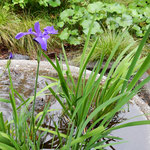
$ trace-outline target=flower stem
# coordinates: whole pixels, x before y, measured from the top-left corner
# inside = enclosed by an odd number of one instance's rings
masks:
[[[40,60],[42,52],[42,51],[41,47],[39,51],[38,49],[37,56],[37,61],[38,65],[37,66],[36,78],[35,83],[34,96],[32,110],[31,122],[30,120],[31,124],[30,125],[30,132],[31,136],[34,141],[34,145],[37,146],[35,145],[36,143],[35,144],[36,140],[35,125],[35,120],[34,116],[35,106],[36,97],[37,91],[37,87],[39,72]]]

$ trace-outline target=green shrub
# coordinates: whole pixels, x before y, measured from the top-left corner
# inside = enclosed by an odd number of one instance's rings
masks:
[[[81,37],[83,34],[86,36],[88,31],[90,22],[93,15],[95,12],[97,15],[96,20],[95,20],[93,29],[91,34],[99,34],[103,33],[103,26],[111,30],[116,30],[120,29],[129,28],[130,34],[131,32],[134,36],[136,34],[137,37],[142,37],[145,33],[149,26],[149,11],[150,5],[148,1],[144,7],[135,2],[129,4],[131,5],[127,6],[117,3],[111,3],[111,4],[99,2],[88,3],[84,3],[78,2],[78,5],[72,2],[60,15],[60,20],[57,25],[57,26],[61,28],[63,27],[64,29],[59,36],[61,40],[64,40],[72,44],[76,45],[81,43],[82,42]]]
[[[6,0],[5,4],[4,2],[4,7],[7,9],[9,9],[9,7],[14,7],[18,5],[19,6],[23,9],[28,5],[32,5],[33,6],[37,4],[41,6],[45,6],[46,7],[50,6],[55,7],[60,6],[61,2],[60,0],[48,0],[50,1],[44,0],[16,0],[10,1],[12,0]]]

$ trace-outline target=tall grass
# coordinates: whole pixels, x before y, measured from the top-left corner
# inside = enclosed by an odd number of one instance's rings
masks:
[[[93,53],[91,56],[89,61],[95,61],[100,60],[101,55],[103,54],[105,58],[104,57],[104,61],[106,61],[110,55],[113,49],[119,40],[122,35],[123,33],[124,35],[124,36],[120,43],[120,44],[117,49],[112,59],[112,61],[115,61],[117,58],[125,48],[132,44],[128,49],[125,54],[126,55],[132,51],[138,44],[128,32],[129,31],[121,31],[117,32],[108,30],[105,30],[105,32],[103,34],[99,35],[97,44]],[[80,61],[81,56],[77,56],[74,60],[75,63],[79,63]],[[89,48],[90,47],[92,46],[93,40],[90,40],[89,44]],[[85,55],[87,56],[90,50],[90,48],[85,52],[87,53]]]
[[[18,14],[16,14],[10,11],[6,11],[5,9],[1,8],[0,9],[0,43],[4,46],[10,51],[17,53],[29,55],[32,58],[36,58],[36,53],[38,48],[36,43],[34,42],[32,37],[31,36],[25,37],[18,41],[13,37],[17,36],[15,35],[21,31],[23,32],[27,32],[30,27],[34,25],[35,22],[39,21],[42,28],[46,26],[47,25],[52,25],[51,21],[48,16],[47,13],[44,17],[40,17],[42,16],[40,13],[40,12],[33,16],[25,13],[20,15]],[[60,45],[58,41],[59,41],[57,37],[52,36],[51,40],[48,41],[48,52],[50,52]]]

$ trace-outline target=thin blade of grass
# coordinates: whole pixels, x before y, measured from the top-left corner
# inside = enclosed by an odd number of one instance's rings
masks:
[[[43,56],[47,59],[56,71],[57,71],[57,67],[56,66],[48,56],[42,51]]]
[[[57,56],[56,59],[57,70],[60,81],[62,89],[64,92],[64,93],[68,98],[70,101],[70,98],[68,90],[69,88],[67,86],[66,82],[62,73],[62,71],[58,61]],[[69,100],[68,102],[69,106],[71,103]]]
[[[45,132],[46,131],[47,132],[58,136],[58,133],[55,131],[51,130],[41,127],[40,126],[38,130],[40,131],[44,131]],[[67,138],[67,135],[63,134],[64,133],[59,133],[59,135],[63,138]],[[35,127],[36,129],[36,126]]]
[[[119,142],[111,143],[103,145],[102,145],[95,147],[95,150],[104,148],[110,146],[117,145],[118,144],[127,143],[127,141],[122,141],[124,142]]]
[[[85,57],[85,53],[87,49],[87,47],[89,43],[90,38],[92,29],[93,27],[96,16],[96,13],[93,17],[90,27],[88,33],[85,43],[83,50],[83,52],[81,58],[80,65],[80,69],[81,69],[84,62]],[[80,74],[80,73],[79,72],[79,74]]]
[[[75,84],[74,80],[72,76],[72,73],[71,73],[68,61],[65,50],[63,45],[62,43],[63,56],[64,54],[65,61],[67,68],[67,69],[69,73],[69,75],[71,79],[73,86],[74,91],[76,88],[75,89]]]
[[[71,142],[71,146],[72,146],[78,143],[81,143],[86,139],[98,134],[100,134],[106,129],[102,126],[99,126],[99,127],[89,132],[82,136],[75,139]],[[65,146],[61,149],[66,149],[66,146]]]
[[[90,150],[97,146],[104,144],[106,141],[107,140],[102,140],[104,141],[101,141],[91,145],[92,146],[86,146],[85,150]]]
[[[140,78],[150,67],[150,53],[149,53],[144,62],[136,74],[132,80],[129,84],[127,89],[130,90],[132,89]]]
[[[0,97],[0,102],[11,103],[11,101],[7,99],[1,98]]]
[[[47,115],[48,109],[50,105],[50,101],[49,103],[45,105],[44,109],[41,114],[42,116],[38,122],[37,124],[37,128],[35,132],[36,133],[38,129],[42,124],[46,115]],[[36,120],[35,119],[35,121],[36,121]]]
[[[4,113],[0,112],[0,131],[4,132],[5,133],[6,133],[5,122],[4,124],[3,114]]]
[[[100,76],[97,81],[97,84],[99,84],[107,69],[109,65],[109,64],[113,57],[119,46],[121,42],[124,37],[125,33],[120,37],[120,38],[118,42],[117,41],[116,45],[113,49],[109,57],[106,62],[104,67],[101,73],[100,72]]]
[[[99,106],[91,113],[83,124],[81,124],[79,130],[77,138],[78,137],[82,134],[82,133],[84,129],[90,121],[91,120],[92,120],[94,116],[95,116],[104,108],[105,108],[112,103],[116,101],[123,96],[127,94],[128,93],[124,93],[124,94],[119,95],[107,101],[101,105]]]
[[[15,149],[20,150],[20,147],[17,142],[12,138],[14,137],[12,137],[7,134],[0,131],[0,142],[1,142],[7,145],[12,147],[13,148],[14,146]]]
[[[130,49],[130,47],[134,45],[134,43],[131,43],[130,45],[125,48],[117,58],[115,62],[113,64],[107,76],[106,82],[106,84],[108,79],[109,81],[109,79],[117,65],[123,57],[126,52]],[[133,49],[133,51],[134,51],[134,50]]]
[[[74,124],[73,122],[71,129],[69,137],[67,140],[67,148],[65,148],[69,150],[71,147],[71,143],[73,135],[74,129]]]
[[[54,122],[54,125],[58,136],[59,142],[59,144],[62,148],[62,137],[60,135],[60,131],[59,133],[58,126],[57,127],[56,122]]]
[[[25,101],[22,96],[18,93],[18,91],[14,89],[15,94],[17,95],[22,102],[26,102]]]
[[[68,112],[68,111],[66,107],[58,96],[51,87],[48,88],[49,90],[52,94],[57,100],[62,107],[65,112],[65,114],[66,112],[69,117],[72,115]],[[46,82],[46,84],[47,84],[47,83]]]
[[[50,87],[52,87],[58,84],[57,82],[53,82],[55,83],[51,83],[47,86],[42,89],[38,92],[37,93],[37,97],[41,95],[41,93],[42,93]],[[18,106],[17,109],[19,109],[24,105],[27,103],[28,103],[27,106],[32,102],[34,97],[32,96],[29,98],[23,103]]]
[[[121,92],[125,92],[124,91],[127,85],[129,79],[136,64],[136,63],[138,60],[142,50],[145,44],[147,39],[148,39],[150,31],[150,25],[149,27],[140,44],[136,52],[131,64],[126,76],[125,80],[126,79],[125,81],[124,79],[124,81]]]
[[[0,149],[5,150],[9,150],[7,149],[12,150],[16,150],[16,149],[10,146],[0,142]]]
[[[43,115],[44,111],[43,111],[39,113],[35,116],[35,121],[41,116]],[[51,109],[46,111],[48,112],[47,113],[52,111],[61,110],[59,109]]]
[[[13,84],[10,72],[9,66],[8,65],[8,69],[10,84],[11,94],[10,95],[10,99],[13,110],[14,117],[15,121],[16,126],[18,122],[18,118],[16,105],[15,100],[14,91]]]
[[[142,81],[139,85],[137,85],[133,91],[131,91],[129,95],[123,97],[123,99],[121,99],[121,100],[111,112],[111,114],[105,118],[101,124],[103,125],[107,122],[108,122],[109,118],[113,118],[111,117],[114,116],[116,112],[118,112],[132,97],[133,99],[133,96],[137,94],[140,88],[148,82],[150,81],[150,76],[148,77]],[[109,124],[107,123],[107,125],[105,127]]]
[[[88,63],[91,56],[94,51],[95,48],[98,41],[98,37],[94,44],[86,59],[84,64],[82,64],[82,68],[80,70],[77,84],[76,93],[76,99],[78,94],[78,93],[80,85],[81,85],[81,79],[83,75],[83,73],[86,68],[87,63]]]
[[[47,76],[39,76],[41,77],[49,79],[57,82],[58,80],[58,79],[53,77]]]
[[[127,127],[137,126],[142,125],[150,125],[150,120],[146,120],[142,121],[136,121],[127,123],[113,127],[109,129],[107,129],[109,130],[105,132],[108,132],[119,129]]]

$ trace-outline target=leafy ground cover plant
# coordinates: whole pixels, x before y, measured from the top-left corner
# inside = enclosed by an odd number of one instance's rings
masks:
[[[5,3],[3,2],[4,3],[4,7],[7,9],[9,9],[11,7],[19,6],[23,9],[29,5],[35,5],[39,4],[37,5],[48,7],[49,6],[53,7],[57,7],[60,6],[61,2],[60,0],[54,0],[56,1],[51,0],[47,1],[48,0],[35,0],[37,1],[29,0],[17,0],[9,1],[11,0],[6,0]]]
[[[112,3],[110,4],[102,2],[97,1],[86,3],[81,3],[81,1],[77,1],[79,2],[72,2],[67,9],[60,13],[60,20],[58,24],[57,24],[60,28],[64,27],[64,29],[61,33],[59,37],[61,38],[59,39],[65,40],[71,44],[77,45],[77,44],[81,43],[81,38],[80,38],[83,34],[87,35],[89,27],[90,22],[91,24],[91,19],[94,13],[97,13],[97,15],[91,34],[98,34],[103,33],[103,26],[111,30],[115,30],[127,28],[130,28],[130,33],[134,34],[138,37],[143,37],[149,25],[149,18],[148,14],[149,8],[149,2],[144,2],[140,4],[141,3],[132,2],[128,7],[122,4],[116,3]],[[76,3],[80,4],[77,7]]]
[[[119,138],[110,136],[110,133],[114,130],[126,127],[145,124],[150,124],[148,120],[127,123],[113,127],[108,127],[110,122],[117,112],[119,112],[122,108],[138,91],[144,84],[150,81],[150,77],[148,77],[134,88],[136,83],[142,75],[150,66],[150,54],[142,60],[138,61],[143,47],[150,33],[150,27],[148,30],[141,43],[138,48],[123,59],[123,56],[131,45],[124,50],[114,63],[103,85],[101,83],[104,74],[123,37],[122,36],[112,51],[101,73],[99,74],[104,57],[102,53],[100,61],[93,70],[88,80],[85,79],[86,71],[86,66],[96,46],[98,39],[94,43],[87,57],[85,56],[95,18],[93,19],[83,51],[80,64],[79,76],[76,84],[71,72],[68,63],[64,48],[63,51],[67,67],[66,75],[68,80],[65,79],[63,71],[57,59],[55,65],[52,61],[44,52],[40,50],[38,51],[37,60],[38,63],[35,86],[35,95],[24,101],[19,94],[14,90],[9,67],[10,62],[9,60],[7,65],[10,81],[10,87],[11,91],[10,96],[10,101],[1,98],[0,101],[7,102],[11,102],[13,110],[13,120],[7,123],[3,121],[2,112],[0,115],[0,143],[1,149],[33,149],[40,149],[40,140],[43,135],[48,132],[58,136],[60,142],[57,148],[64,149],[71,149],[75,150],[84,149],[88,150],[91,149],[100,149],[114,144],[115,143],[106,144],[104,138],[121,139]],[[58,101],[64,110],[64,115],[66,115],[68,119],[68,131],[66,134],[62,134],[58,129],[57,125],[55,123],[55,131],[41,127],[44,118],[48,111],[54,111],[52,110],[48,110],[49,104],[46,105],[44,110],[37,116],[34,115],[34,110],[36,97],[45,89],[49,89],[50,91]],[[43,54],[58,73],[59,82],[48,85],[41,91],[38,94],[36,91],[39,67],[40,57]],[[24,32],[17,34],[16,38],[18,39],[25,35],[30,34],[35,35],[35,39],[41,46],[44,50],[46,47],[46,41],[49,37],[48,34],[53,34],[57,33],[53,27],[45,27],[43,34],[39,27],[39,23],[35,23],[35,33],[30,28],[28,32]],[[21,105],[17,109],[16,107],[14,94],[18,95],[22,101]],[[60,85],[60,93],[56,92],[52,89],[52,85]],[[32,112],[27,111],[28,106],[33,100],[33,107]],[[130,77],[136,69],[137,71],[131,82],[128,83]],[[25,107],[18,114],[17,110],[23,106]],[[45,131],[37,137],[37,131]],[[41,115],[42,117],[37,123],[36,119]],[[127,70],[120,72],[122,67],[123,67]],[[66,100],[65,104],[59,95]],[[29,125],[28,118],[31,118]],[[61,144],[63,140],[65,143]],[[24,113],[26,117],[23,117]]]
[[[128,1],[122,0],[111,0],[113,1],[109,0],[100,0],[103,2],[109,3],[113,3],[118,2],[119,3],[128,5],[130,3],[134,1],[135,0],[126,0]]]

